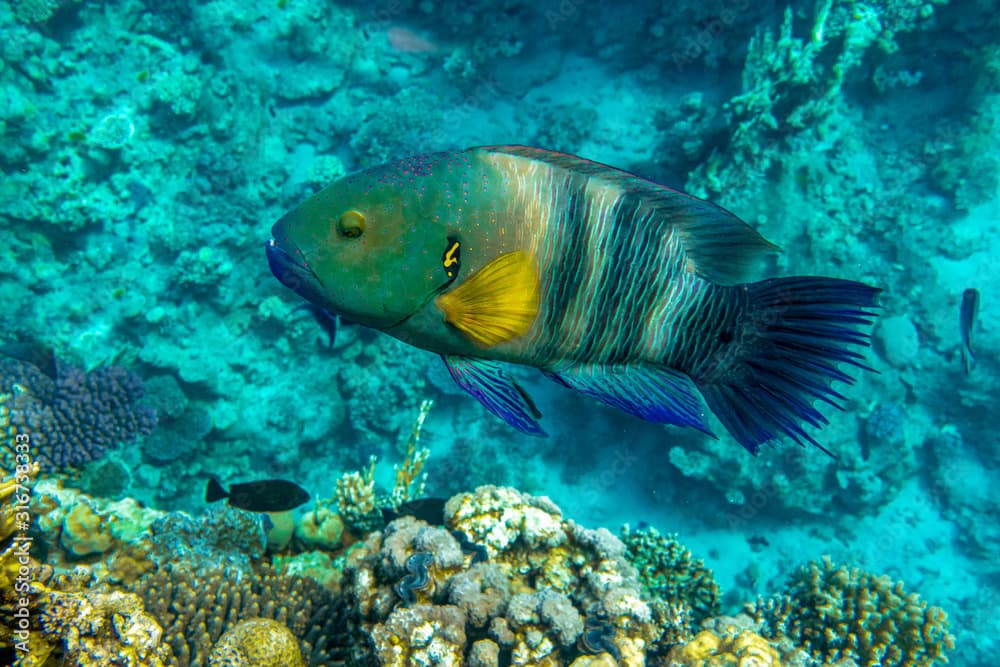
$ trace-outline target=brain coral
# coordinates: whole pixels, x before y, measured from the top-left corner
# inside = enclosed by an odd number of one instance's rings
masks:
[[[225,632],[213,648],[209,656],[209,667],[305,667],[298,644],[298,640],[286,626],[274,620],[265,618],[252,618],[239,623]]]

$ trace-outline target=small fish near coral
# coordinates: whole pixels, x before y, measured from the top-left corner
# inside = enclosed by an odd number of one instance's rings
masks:
[[[269,479],[231,485],[229,491],[225,490],[217,478],[211,477],[206,488],[206,502],[212,503],[227,497],[229,506],[253,512],[280,512],[292,510],[307,502],[310,498],[309,492],[293,482],[279,479]]]
[[[977,289],[972,288],[964,290],[961,303],[960,314],[961,356],[965,373],[969,375],[976,362],[972,341],[973,332],[978,314],[980,295]]]
[[[815,401],[843,409],[844,397],[830,385],[854,380],[839,364],[867,369],[861,349],[869,345],[879,289],[856,281],[800,275],[743,283],[755,259],[778,249],[745,222],[718,206],[614,168],[569,155],[523,146],[489,146],[408,158],[345,176],[298,206],[275,223],[266,250],[270,268],[279,281],[319,307],[441,355],[456,383],[518,431],[544,436],[533,402],[502,368],[501,361],[535,367],[555,381],[648,421],[691,427],[710,435],[705,404],[744,447],[755,454],[762,443],[782,437],[822,447],[805,429],[827,424]]]

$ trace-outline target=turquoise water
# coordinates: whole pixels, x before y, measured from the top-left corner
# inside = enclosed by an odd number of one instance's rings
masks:
[[[35,488],[31,510],[36,563],[89,569],[88,587],[148,592],[151,578],[120,582],[113,559],[139,543],[174,546],[142,559],[157,577],[167,562],[281,568],[284,559],[325,563],[310,570],[343,571],[351,540],[311,541],[302,536],[305,513],[337,507],[338,480],[378,459],[371,477],[385,506],[423,400],[433,400],[414,451],[427,447],[423,496],[445,498],[491,483],[550,498],[567,518],[589,528],[645,525],[673,534],[711,569],[723,593],[719,615],[781,592],[794,568],[822,557],[894,579],[947,613],[955,642],[951,665],[991,665],[998,649],[999,445],[990,417],[998,395],[995,291],[1000,199],[1000,21],[988,2],[831,1],[790,6],[734,0],[599,8],[580,2],[319,2],[90,3],[71,0],[0,2],[0,232],[0,343],[31,342],[54,349],[60,385],[33,365],[8,359],[0,371],[10,431],[31,436],[40,480],[60,479],[89,498]],[[264,248],[275,220],[342,175],[410,155],[496,144],[531,144],[607,164],[725,206],[782,249],[759,264],[756,276],[820,275],[861,281],[882,288],[878,321],[856,385],[836,384],[847,409],[824,411],[831,423],[813,436],[834,455],[792,443],[768,444],[754,457],[713,421],[718,437],[641,421],[518,367],[510,370],[544,415],[545,440],[516,432],[456,386],[437,356],[355,323],[339,321],[335,334],[270,274]],[[259,513],[229,520],[244,537],[201,548],[192,535],[213,525],[204,491],[210,475],[225,484],[279,477],[300,484],[314,499],[295,511],[296,537],[264,546]],[[963,368],[960,308],[964,289],[982,294],[970,334],[976,364]],[[80,658],[37,613],[32,628],[66,664],[102,664]],[[53,384],[117,397],[78,403],[61,418],[44,411],[76,394],[48,395]],[[127,498],[203,526],[184,531],[112,502]],[[354,629],[328,644],[358,644],[383,618],[309,622]],[[330,592],[350,617],[360,594],[355,580]],[[568,664],[592,653],[567,640],[552,664]],[[523,659],[498,639],[501,664],[541,664]],[[352,539],[362,541],[377,527],[358,521]],[[164,664],[206,664],[179,656]],[[389,664],[383,654],[354,659]],[[266,612],[237,613],[227,624]],[[583,600],[566,595],[585,617]]]

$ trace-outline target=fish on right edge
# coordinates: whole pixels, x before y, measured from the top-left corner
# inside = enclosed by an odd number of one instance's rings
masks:
[[[960,311],[961,355],[965,374],[969,375],[975,364],[975,357],[972,344],[972,336],[978,313],[980,294],[976,288],[965,289],[963,293]]]
[[[861,349],[869,345],[880,289],[856,281],[814,276],[791,276],[744,283],[745,271],[754,259],[777,248],[732,213],[710,203],[623,171],[575,156],[524,146],[481,146],[458,151],[417,155],[343,177],[298,206],[275,223],[265,253],[276,279],[319,307],[441,355],[456,383],[516,430],[544,436],[536,407],[499,362],[532,366],[561,384],[645,420],[688,427],[710,434],[705,404],[744,448],[755,454],[762,443],[783,437],[823,448],[806,429],[828,423],[815,402],[841,408],[845,399],[831,384],[854,381],[841,364],[867,369]]]

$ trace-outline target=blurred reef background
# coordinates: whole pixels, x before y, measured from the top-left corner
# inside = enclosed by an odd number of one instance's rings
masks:
[[[17,433],[31,436],[30,523],[20,522],[13,450],[0,464],[0,664],[40,665],[841,665],[995,665],[1000,646],[1000,443],[992,419],[1000,394],[997,282],[1000,251],[1000,15],[988,0],[653,1],[601,7],[578,0],[204,1],[0,1],[0,344],[40,339],[57,351],[53,373],[14,359],[0,359],[0,422],[12,450]],[[412,153],[518,142],[576,153],[712,200],[735,212],[784,249],[762,272],[850,277],[885,288],[870,361],[881,373],[864,375],[819,438],[837,457],[784,444],[750,457],[735,441],[644,423],[527,374],[522,379],[547,415],[548,440],[519,435],[459,391],[436,356],[343,322],[334,337],[269,273],[262,248],[274,219],[339,175]],[[294,512],[263,516],[203,501],[210,474],[228,484],[273,476],[299,482],[314,500]],[[967,287],[983,293],[973,334],[978,363],[967,375],[961,362],[959,303]],[[421,497],[449,498],[441,527],[405,515],[386,524],[378,511]],[[20,558],[31,561],[30,651],[15,647]]]

